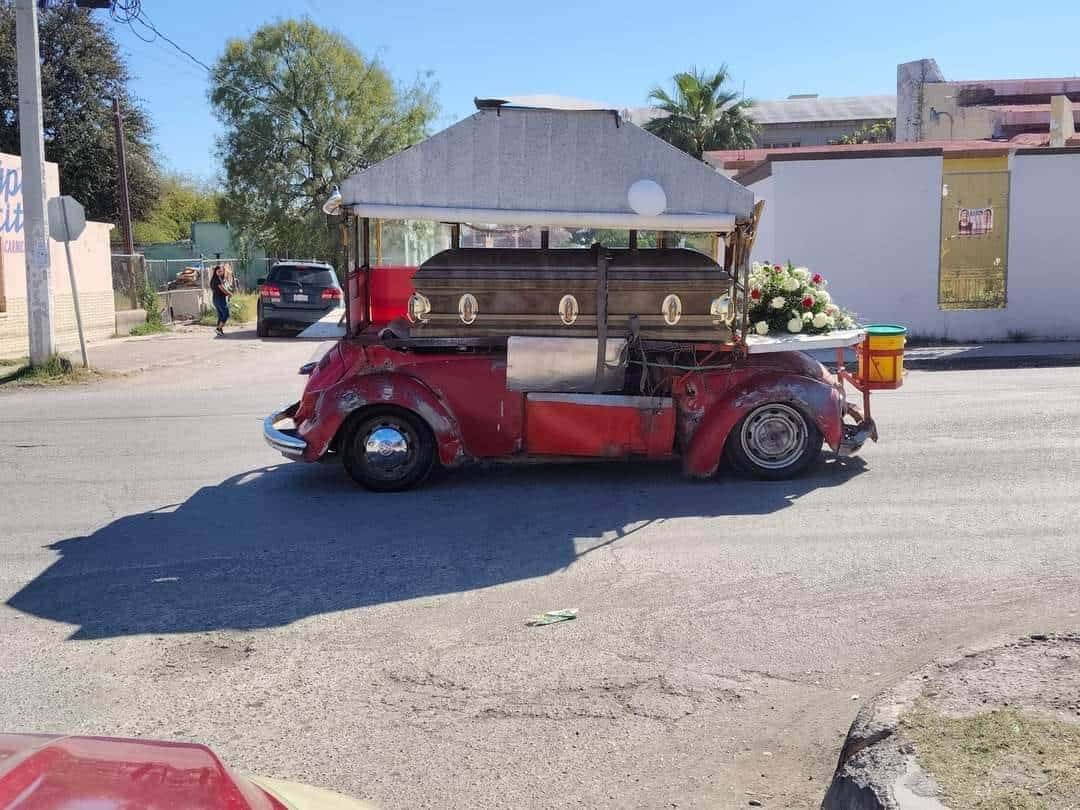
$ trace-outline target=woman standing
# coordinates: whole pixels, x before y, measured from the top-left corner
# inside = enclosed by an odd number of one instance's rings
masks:
[[[210,286],[213,297],[213,303],[217,312],[218,322],[215,330],[220,337],[224,335],[223,329],[229,317],[229,298],[232,294],[231,287],[225,273],[225,269],[223,265],[218,265],[213,268]]]

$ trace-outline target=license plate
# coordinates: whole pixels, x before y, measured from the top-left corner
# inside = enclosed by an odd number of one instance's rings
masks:
[[[306,302],[309,300],[308,295],[304,294],[294,294],[293,299],[296,302]]]

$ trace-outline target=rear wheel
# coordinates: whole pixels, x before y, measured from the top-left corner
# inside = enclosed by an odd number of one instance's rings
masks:
[[[783,403],[770,403],[753,409],[743,417],[729,435],[726,446],[727,457],[740,469],[757,478],[776,480],[791,478],[806,470],[821,454],[822,437],[818,428],[803,412],[791,405]]]
[[[392,409],[382,409],[362,414],[347,432],[341,445],[344,465],[350,476],[358,483],[368,489],[381,492],[400,491],[416,486],[426,478],[433,466],[435,454],[435,442],[430,430],[418,417],[404,410]]]
[[[261,306],[257,308],[257,336],[261,338],[269,337],[270,331],[263,318]]]

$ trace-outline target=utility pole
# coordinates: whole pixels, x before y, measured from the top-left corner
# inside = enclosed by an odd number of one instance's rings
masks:
[[[46,194],[42,105],[36,0],[16,0],[16,19],[18,94],[27,296],[29,348],[31,366],[42,366],[55,352],[54,308],[49,243],[46,224]]]
[[[125,252],[130,256],[134,254],[134,249],[130,210],[125,143],[123,128],[123,119],[119,99],[114,98],[112,103],[114,115],[114,124],[118,169],[119,198],[120,208],[120,221]]]

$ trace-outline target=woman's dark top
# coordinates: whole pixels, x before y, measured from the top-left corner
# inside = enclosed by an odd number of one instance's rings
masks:
[[[210,285],[215,303],[221,302],[225,302],[227,298],[225,288],[226,286],[224,278],[216,275],[211,278]]]

